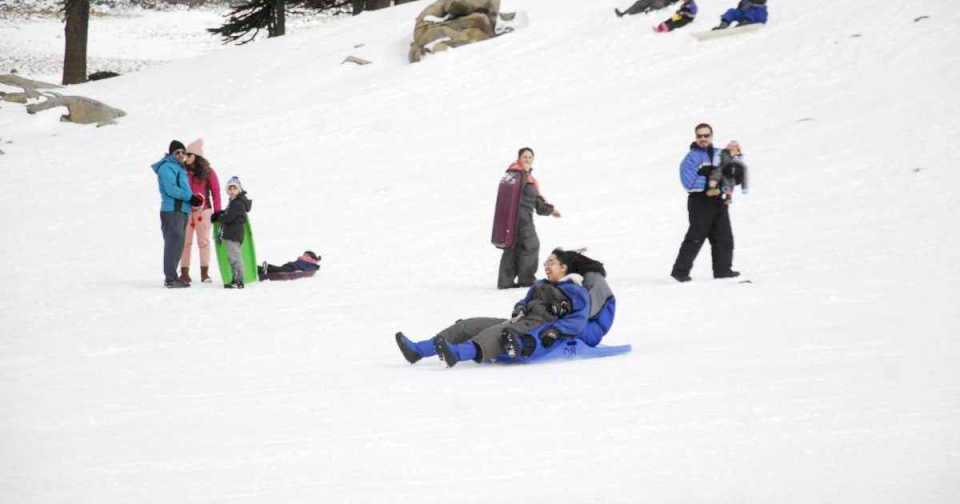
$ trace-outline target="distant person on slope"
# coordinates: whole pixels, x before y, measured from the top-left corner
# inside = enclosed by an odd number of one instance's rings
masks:
[[[538,348],[548,348],[560,339],[578,337],[588,324],[591,305],[590,295],[583,285],[583,275],[571,272],[576,253],[555,249],[544,265],[546,279],[536,282],[528,291],[526,296],[515,305],[510,319],[478,317],[461,320],[441,331],[435,338],[414,343],[399,331],[394,337],[407,362],[414,363],[427,356],[438,355],[450,368],[462,360],[491,361],[504,354],[513,358],[531,355]],[[589,334],[598,342],[605,330],[599,328]],[[611,314],[608,323],[613,323]]]
[[[503,249],[498,274],[498,289],[532,286],[535,280],[540,244],[534,223],[533,212],[544,216],[548,215],[559,218],[561,214],[542,197],[538,181],[532,176],[534,157],[532,148],[525,147],[518,150],[518,159],[508,168],[507,172],[519,172],[523,174],[522,189],[516,226],[516,238],[512,247]]]
[[[740,273],[732,270],[734,240],[728,211],[729,196],[721,186],[722,178],[735,176],[736,169],[732,162],[741,163],[742,155],[738,142],[731,142],[724,154],[712,145],[713,129],[709,124],[702,123],[695,126],[695,140],[680,165],[680,177],[682,185],[688,193],[687,203],[689,226],[672,269],[671,276],[680,283],[692,280],[689,275],[696,257],[705,240],[709,240],[711,247],[713,274],[716,279],[738,277]]]
[[[201,204],[201,197],[193,194],[189,184],[188,176],[182,164],[185,154],[185,148],[182,142],[174,140],[169,144],[168,153],[163,159],[152,165],[152,169],[156,173],[161,200],[160,219],[164,244],[163,265],[166,288],[182,288],[190,286],[178,278],[176,268],[183,251],[185,236],[185,230],[191,206]]]
[[[189,273],[194,234],[196,235],[200,264],[201,282],[208,283],[213,282],[209,275],[211,228],[211,219],[212,213],[221,211],[220,185],[217,175],[204,155],[202,139],[198,139],[187,146],[184,161],[193,193],[200,196],[202,200],[200,204],[192,208],[186,229],[186,236],[180,264],[181,268],[180,280],[188,284],[192,282]]]
[[[629,15],[644,14],[656,10],[662,9],[677,2],[678,0],[638,0],[630,7],[624,11],[614,8],[615,12],[618,17],[622,17],[625,15]]]
[[[741,0],[736,8],[729,9],[723,14],[720,24],[713,28],[713,30],[720,30],[728,28],[732,23],[736,22],[738,27],[750,24],[763,23],[767,22],[768,16],[766,4],[766,0]]]
[[[226,189],[230,199],[227,210],[219,212],[214,212],[211,217],[212,222],[221,222],[221,235],[217,238],[223,240],[232,270],[233,281],[223,287],[228,288],[244,289],[243,275],[244,267],[242,256],[242,249],[247,213],[252,209],[252,202],[247,197],[238,177],[234,176],[228,180]]]
[[[695,20],[698,8],[694,0],[684,0],[680,7],[672,17],[661,23],[653,29],[657,32],[668,32],[687,25]]]

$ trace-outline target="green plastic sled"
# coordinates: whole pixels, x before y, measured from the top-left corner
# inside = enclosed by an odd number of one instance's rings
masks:
[[[244,227],[244,237],[241,249],[241,253],[244,269],[244,285],[258,281],[257,268],[257,262],[255,248],[252,231],[248,217]],[[222,240],[215,239],[215,246],[218,265],[222,280],[225,285],[232,282],[233,278],[232,269],[230,265],[225,245]],[[220,231],[221,225],[218,221],[213,224],[213,233],[214,237],[220,236]]]

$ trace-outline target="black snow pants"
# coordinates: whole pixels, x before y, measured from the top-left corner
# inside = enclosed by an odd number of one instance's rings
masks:
[[[726,274],[731,270],[733,257],[734,241],[727,205],[718,197],[709,197],[701,192],[694,192],[689,194],[687,202],[689,222],[689,227],[678,253],[672,272],[673,276],[684,276],[689,275],[696,257],[705,240],[709,240],[711,246],[712,264],[714,276]]]

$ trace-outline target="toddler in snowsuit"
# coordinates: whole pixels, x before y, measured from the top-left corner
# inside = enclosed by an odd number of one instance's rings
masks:
[[[694,20],[698,11],[698,8],[694,0],[684,0],[681,6],[672,17],[656,26],[654,29],[657,32],[668,32],[681,27],[685,26]]]
[[[246,216],[252,207],[252,201],[248,199],[238,177],[233,176],[229,180],[226,187],[230,200],[226,211],[216,212],[211,216],[211,222],[221,222],[220,234],[217,238],[225,244],[234,280],[223,287],[244,289],[243,274],[244,267],[241,254],[241,248],[244,236]]]
[[[270,274],[301,272],[311,274],[319,269],[320,256],[309,250],[307,250],[298,258],[294,261],[288,262],[280,266],[273,265],[265,261],[262,265],[258,266],[258,276],[261,281],[270,278]]]
[[[727,29],[730,24],[736,22],[738,27],[758,23],[766,23],[768,16],[766,5],[766,0],[741,0],[736,8],[727,10],[722,17],[719,25],[713,28],[713,30]]]

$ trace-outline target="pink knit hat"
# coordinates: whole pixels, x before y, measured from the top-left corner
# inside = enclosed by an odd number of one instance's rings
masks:
[[[189,144],[186,148],[186,152],[198,155],[205,157],[203,145],[204,145],[203,139],[199,138]]]

